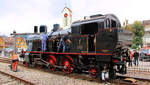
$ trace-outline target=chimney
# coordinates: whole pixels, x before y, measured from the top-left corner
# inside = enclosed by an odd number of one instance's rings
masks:
[[[40,28],[40,33],[47,33],[47,26],[45,25],[41,25]]]
[[[34,26],[34,33],[38,33],[38,26]]]

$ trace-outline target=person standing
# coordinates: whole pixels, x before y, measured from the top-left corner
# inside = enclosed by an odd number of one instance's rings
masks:
[[[46,42],[48,37],[46,33],[44,33],[42,37],[42,51],[46,51]]]
[[[132,68],[132,62],[133,54],[130,50],[129,53],[129,58],[128,56],[129,60],[128,66],[131,66]]]
[[[138,66],[139,62],[139,54],[135,49],[134,55],[133,53],[134,61],[135,66]]]
[[[12,53],[12,70],[15,72],[17,72],[17,67],[19,59],[18,60],[18,55],[13,52]]]
[[[62,36],[64,37],[61,37],[60,42],[58,47],[57,52],[61,52],[61,51],[61,47],[63,51],[62,52],[65,52],[66,46],[65,39],[66,41],[66,36]]]
[[[105,83],[105,85],[108,85],[109,74],[108,73],[107,67],[108,66],[104,65],[104,68],[101,75],[102,79]]]
[[[61,48],[62,48],[62,52],[66,52],[67,48],[69,49],[70,49],[69,44],[67,43],[71,43],[71,40],[69,38],[70,33],[68,32],[66,36],[65,34],[62,38],[61,36],[60,42],[58,47],[57,52],[61,52]],[[69,47],[67,47],[67,46],[68,46]]]

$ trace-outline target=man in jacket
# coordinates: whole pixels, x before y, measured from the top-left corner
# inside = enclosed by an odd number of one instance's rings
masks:
[[[15,72],[17,72],[17,67],[19,59],[18,61],[18,55],[13,52],[12,53],[12,70]]]
[[[139,62],[139,54],[135,49],[134,55],[133,53],[134,61],[135,66],[138,66]]]
[[[70,48],[68,44],[69,43],[71,43],[71,40],[69,39],[70,33],[68,31],[67,35],[65,35],[62,37],[61,37],[60,41],[57,52],[61,52],[61,48],[62,48],[62,52],[66,52],[66,50],[69,51],[69,47]],[[67,46],[68,46],[68,47],[67,48]]]

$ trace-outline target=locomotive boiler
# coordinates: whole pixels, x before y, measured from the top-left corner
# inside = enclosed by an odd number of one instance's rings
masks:
[[[47,33],[48,37],[46,44],[46,51],[42,51],[41,38],[42,34],[37,34],[31,35],[27,38],[28,48],[25,52],[24,50],[21,55],[25,56],[24,57],[24,64],[27,66],[44,65],[48,67],[51,70],[61,69],[62,70],[66,73],[79,72],[88,72],[91,77],[95,77],[99,76],[104,69],[104,65],[106,67],[110,77],[114,77],[116,73],[126,74],[126,59],[125,52],[126,51],[120,43],[124,43],[118,39],[118,31],[121,27],[119,19],[114,15],[113,14],[109,14],[103,15],[99,14],[97,15],[93,15],[89,17],[86,19],[80,20],[73,22],[71,27],[67,29],[61,30],[57,30]],[[68,43],[70,44],[66,46],[66,50],[64,53],[62,50],[58,51],[58,47],[62,36],[66,36],[70,39],[71,43]],[[65,35],[68,34],[69,32],[69,35]]]

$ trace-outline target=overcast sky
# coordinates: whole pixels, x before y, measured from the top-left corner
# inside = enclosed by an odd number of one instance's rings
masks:
[[[48,30],[49,32],[53,25],[53,24],[57,23],[62,24],[62,19],[61,12],[63,9],[65,5],[65,1],[67,0],[0,0],[0,33],[8,33],[8,34],[13,32],[13,30],[16,30],[17,32],[18,33],[33,32],[33,26],[38,25],[46,25],[48,26]],[[129,19],[129,23],[131,23],[136,20],[149,20],[150,18],[150,13],[149,8],[150,0],[70,0],[70,7],[73,13],[73,21],[80,19],[83,19],[84,16],[88,16],[94,14],[105,14],[112,13],[116,15],[120,20],[122,22],[126,20],[124,19]]]

